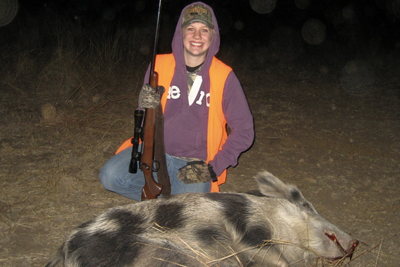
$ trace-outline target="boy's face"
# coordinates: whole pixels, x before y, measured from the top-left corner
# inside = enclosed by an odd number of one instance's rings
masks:
[[[183,40],[184,52],[185,58],[189,56],[190,57],[201,57],[205,58],[208,50],[211,44],[212,38],[212,33],[211,29],[204,24],[200,22],[195,22],[183,28]]]

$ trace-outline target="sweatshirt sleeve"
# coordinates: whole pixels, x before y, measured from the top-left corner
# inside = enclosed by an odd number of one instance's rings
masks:
[[[226,169],[231,166],[236,166],[239,157],[241,153],[250,148],[254,140],[254,121],[247,100],[240,83],[233,71],[232,70],[227,79],[225,85],[223,99],[223,110],[230,132],[226,141],[222,148],[210,163],[213,167],[216,174],[219,175]]]

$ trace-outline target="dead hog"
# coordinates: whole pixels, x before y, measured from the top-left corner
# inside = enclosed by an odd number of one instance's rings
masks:
[[[286,184],[268,172],[262,172],[256,178],[260,190],[251,194],[239,193],[204,193],[175,195],[168,198],[161,198],[113,208],[98,216],[91,221],[84,223],[71,232],[58,252],[46,266],[50,267],[61,266],[81,267],[122,266],[158,267],[166,266],[303,266],[323,261],[332,261],[351,256],[359,242],[320,216],[310,202],[307,201],[295,186]]]

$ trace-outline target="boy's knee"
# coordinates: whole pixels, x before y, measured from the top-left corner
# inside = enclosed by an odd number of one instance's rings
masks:
[[[99,174],[98,176],[101,183],[104,187],[104,188],[108,190],[112,190],[113,186],[113,178],[112,180],[108,172],[102,169]]]

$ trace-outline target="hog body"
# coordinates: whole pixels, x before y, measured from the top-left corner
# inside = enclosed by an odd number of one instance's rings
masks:
[[[251,194],[239,193],[210,193],[184,194],[113,208],[100,215],[91,221],[84,223],[70,233],[63,245],[46,267],[65,266],[71,267],[86,266],[138,266],[142,267],[183,266],[305,266],[321,261],[339,259],[351,255],[358,242],[347,234],[321,217],[295,186],[286,184],[268,172],[262,172],[256,178],[260,190]]]

